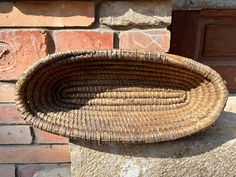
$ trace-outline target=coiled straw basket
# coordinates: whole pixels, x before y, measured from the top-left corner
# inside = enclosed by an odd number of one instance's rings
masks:
[[[101,51],[74,51],[50,55],[41,60],[26,71],[16,84],[16,104],[22,116],[27,122],[33,126],[46,131],[72,138],[79,138],[103,141],[140,142],[157,142],[175,139],[189,135],[204,129],[214,123],[224,107],[226,102],[228,93],[225,85],[219,74],[209,67],[194,61],[190,59],[168,54],[155,54],[132,52],[117,50],[105,50]]]

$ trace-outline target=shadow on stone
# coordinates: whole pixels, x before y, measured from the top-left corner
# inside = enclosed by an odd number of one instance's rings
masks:
[[[220,117],[215,124],[208,128],[204,131],[194,135],[176,140],[167,142],[156,143],[148,144],[129,144],[110,142],[103,142],[99,143],[94,141],[78,140],[70,140],[71,143],[81,146],[85,148],[88,148],[102,152],[115,154],[120,155],[136,157],[161,158],[177,158],[190,157],[200,155],[209,151],[213,151],[215,149],[236,138],[236,114],[231,112],[223,112]]]

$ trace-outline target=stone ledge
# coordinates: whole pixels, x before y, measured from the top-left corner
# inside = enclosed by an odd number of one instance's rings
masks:
[[[176,10],[192,10],[209,9],[235,9],[236,7],[236,1],[234,0],[174,0],[173,3],[173,9]]]
[[[139,27],[144,28],[145,26],[150,27],[154,27],[154,26],[159,28],[163,27],[167,27],[171,22],[172,3],[171,0],[167,0],[161,1],[157,0],[149,1],[139,1],[135,0],[137,1],[106,1],[101,4],[100,13],[100,24],[115,28],[119,28],[126,27],[124,28]]]
[[[132,144],[103,143],[99,146],[96,142],[82,141],[72,142],[70,145],[72,169],[72,176],[95,176],[98,174],[101,176],[130,176],[134,177],[143,176],[149,177],[156,176],[189,176],[193,177],[202,176],[208,177],[215,176],[226,176],[228,177],[236,175],[236,95],[231,95],[226,105],[225,110],[215,124],[204,131],[195,135],[177,140],[169,142],[136,145]]]

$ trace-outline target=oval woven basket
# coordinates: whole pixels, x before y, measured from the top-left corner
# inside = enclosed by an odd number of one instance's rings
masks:
[[[137,142],[157,142],[171,140],[190,135],[204,129],[214,123],[223,109],[227,99],[228,92],[224,83],[219,74],[209,67],[187,58],[168,54],[156,54],[132,52],[117,50],[105,50],[101,51],[74,51],[50,55],[41,60],[26,71],[18,81],[16,85],[16,104],[22,116],[27,122],[33,126],[46,131],[72,138],[79,138],[102,141]]]

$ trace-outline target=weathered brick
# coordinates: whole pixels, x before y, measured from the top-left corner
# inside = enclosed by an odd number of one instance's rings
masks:
[[[32,142],[32,137],[31,135],[29,126],[21,125],[13,125],[11,126],[0,126],[0,144],[31,144]]]
[[[61,136],[60,136],[50,133],[35,128],[34,130],[35,136],[35,143],[42,144],[49,144],[56,143],[54,144],[61,143],[66,143],[70,142],[67,140],[69,139]]]
[[[0,177],[15,177],[15,166],[13,165],[0,165]]]
[[[45,145],[35,146],[37,145],[31,146],[25,146],[19,145],[17,146],[0,146],[0,155],[1,153],[0,163],[63,163],[70,162],[70,156],[69,149],[67,145]]]
[[[18,176],[23,177],[47,177],[45,176],[52,177],[71,177],[70,172],[70,165],[57,165],[39,164],[41,165],[38,164],[34,165],[22,165],[18,166]]]
[[[47,46],[48,36],[45,30],[5,30],[0,32],[0,80],[4,80],[15,79],[23,73],[28,67],[47,54],[48,48]]]
[[[0,124],[25,124],[25,121],[20,117],[20,113],[17,110],[15,105],[1,105],[0,103]]]
[[[87,31],[57,31],[59,32],[54,32],[54,37],[56,45],[57,50],[60,51],[70,50],[77,49],[109,49],[113,48],[113,34],[109,32],[105,32]]]
[[[91,25],[94,21],[94,4],[92,1],[88,2],[68,1],[29,1],[25,2],[19,1],[13,2],[1,2],[0,7],[0,22],[1,26],[43,26],[41,27],[48,26],[60,27],[69,26],[87,26]]]
[[[5,82],[0,82],[0,102],[5,102],[7,103],[14,102],[14,84]],[[0,76],[1,78],[1,73]]]
[[[144,51],[161,52],[166,52],[169,50],[170,42],[170,33],[168,30],[164,29],[160,30],[160,29],[156,30],[139,30],[133,31],[133,30],[121,32],[119,36],[120,40],[120,44],[119,44],[121,49],[139,49]]]
[[[24,165],[18,166],[18,171],[17,169],[18,176],[23,177],[33,177],[36,171],[37,172],[39,169],[40,171],[43,167],[43,165],[39,165],[37,164],[35,165]]]
[[[66,167],[62,167],[52,168],[47,167],[47,168],[42,169],[36,172],[35,175],[35,176],[40,177],[50,176],[51,177],[56,177],[60,176],[67,177],[71,177],[71,173],[70,168]]]
[[[172,1],[170,0],[166,0],[162,1],[158,0],[146,1],[140,1],[134,0],[136,1],[106,1],[101,5],[100,12],[100,22],[101,24],[113,27],[124,27],[128,28],[133,27],[143,27],[141,28],[153,26],[158,27],[167,27],[171,23]]]

